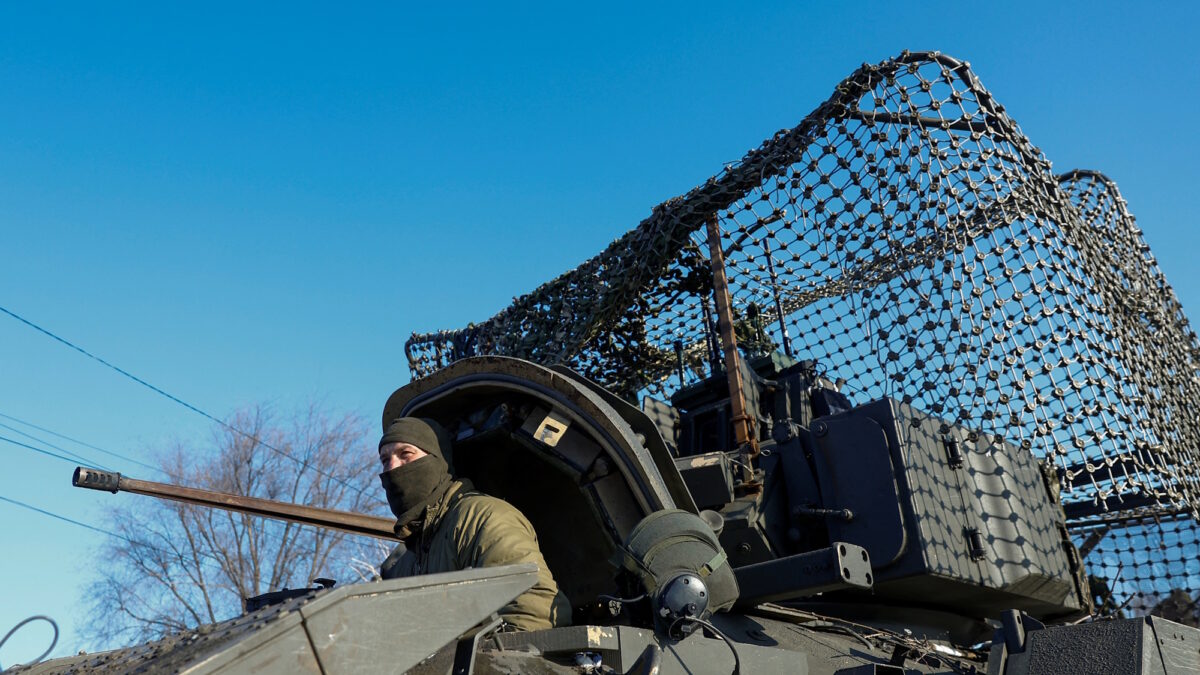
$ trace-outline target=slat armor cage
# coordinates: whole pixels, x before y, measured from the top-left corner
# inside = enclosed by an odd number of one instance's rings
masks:
[[[776,134],[701,186],[655,207],[650,216],[598,255],[519,299],[489,320],[458,330],[411,336],[405,347],[413,377],[422,377],[464,356],[495,354],[568,365],[630,400],[646,394],[664,397],[720,368],[714,306],[704,222],[717,214],[740,347],[745,354],[776,350],[813,360],[858,403],[889,395],[934,415],[1024,447],[1056,468],[1069,526],[1086,562],[1101,613],[1160,614],[1196,625],[1200,590],[1200,432],[1200,346],[1115,184],[1097,172],[1058,174],[964,63],[940,53],[905,53],[876,65],[865,64],[838,85],[832,96],[794,128]]]

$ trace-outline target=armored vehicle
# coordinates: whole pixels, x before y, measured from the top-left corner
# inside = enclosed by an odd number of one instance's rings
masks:
[[[533,567],[499,567],[273,595],[251,603],[243,616],[147,645],[47,662],[20,672],[821,673],[1200,673],[1200,632],[1197,628],[1200,346],[1112,181],[1093,171],[1058,175],[962,61],[936,53],[906,53],[852,73],[817,110],[686,195],[666,202],[596,257],[520,299],[487,321],[458,330],[413,336],[405,346],[414,379],[386,400],[382,423],[410,414],[435,419],[452,433],[454,472],[521,509],[537,530],[547,564],[574,607],[574,625],[533,632],[505,632],[493,613],[536,581]],[[160,486],[81,468],[78,486],[150,493],[388,537],[389,521]]]

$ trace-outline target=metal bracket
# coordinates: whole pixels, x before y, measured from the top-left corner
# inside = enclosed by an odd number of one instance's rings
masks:
[[[755,564],[734,568],[741,594],[738,601],[742,606],[809,596],[828,591],[848,588],[871,589],[874,583],[872,566],[866,549],[850,543],[832,542],[830,547]]]
[[[545,413],[541,420],[535,423],[537,412],[526,421],[524,428],[537,441],[549,447],[555,447],[563,436],[571,423],[568,419],[552,410]]]
[[[969,556],[974,560],[982,560],[986,555],[982,533],[978,527],[970,526],[963,529],[963,533],[966,538]]]
[[[963,468],[965,461],[958,439],[952,436],[948,436],[942,439],[947,458],[948,465],[953,468]]]
[[[453,675],[473,675],[473,671],[479,640],[500,626],[504,621],[497,615],[493,615],[491,619],[462,635],[457,642],[452,670]]]
[[[662,664],[662,649],[655,643],[651,642],[643,651],[636,661],[630,667],[624,675],[658,675]]]

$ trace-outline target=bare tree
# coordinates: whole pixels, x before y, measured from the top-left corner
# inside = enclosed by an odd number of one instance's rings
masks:
[[[307,586],[314,577],[327,576],[346,582],[367,578],[355,569],[355,554],[368,548],[365,538],[232,512],[131,496],[112,509],[110,527],[124,538],[108,540],[96,561],[97,583],[89,587],[90,612],[82,631],[94,644],[132,643],[227,619],[240,613],[242,599],[269,591]],[[365,438],[367,425],[354,414],[332,417],[315,405],[281,422],[268,408],[259,406],[236,413],[228,424],[238,432],[222,427],[215,429],[207,448],[178,443],[165,454],[161,466],[174,483],[308,505],[384,515],[388,511],[376,482],[377,468]]]

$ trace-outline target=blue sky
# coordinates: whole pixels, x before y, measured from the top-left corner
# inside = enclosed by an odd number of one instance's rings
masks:
[[[1200,232],[1193,227],[1200,141],[1190,113],[1200,107],[1194,32],[1200,13],[1192,3],[1126,9],[1090,3],[761,3],[748,8],[692,3],[664,4],[425,8],[204,3],[189,9],[161,4],[2,4],[0,15],[0,304],[217,416],[262,400],[287,408],[317,398],[338,409],[358,411],[374,426],[386,395],[408,380],[402,344],[411,332],[455,327],[488,317],[511,299],[587,258],[646,216],[655,204],[690,189],[782,127],[794,126],[862,62],[877,62],[903,50],[937,49],[971,62],[977,74],[1060,171],[1081,167],[1101,170],[1116,180],[1189,315],[1200,313],[1200,279],[1192,270]],[[205,437],[207,421],[10,319],[0,315],[0,412],[147,461],[170,439]],[[30,614],[50,614],[64,630],[57,654],[79,649],[74,627],[100,535],[0,502],[0,634]],[[101,526],[111,496],[69,488],[70,464],[0,443],[1,495]],[[0,649],[0,666],[39,654],[50,633],[29,627]],[[112,466],[139,476],[138,467],[112,460]]]

